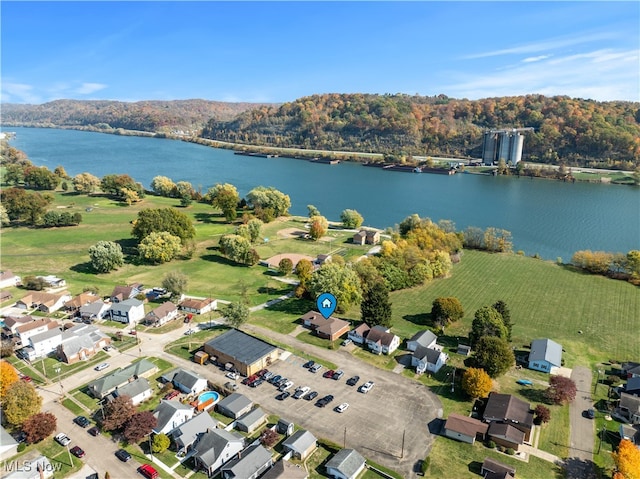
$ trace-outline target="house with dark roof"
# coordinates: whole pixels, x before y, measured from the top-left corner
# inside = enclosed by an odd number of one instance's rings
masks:
[[[236,419],[251,411],[253,404],[251,400],[242,394],[238,393],[232,393],[232,394],[223,399],[216,404],[216,407],[219,413],[231,418]]]
[[[562,363],[562,346],[550,339],[539,339],[531,342],[531,348],[528,360],[528,368],[544,372],[550,372],[553,367],[561,367]]]
[[[96,327],[97,326],[82,324],[78,324],[62,332],[61,337],[61,341],[57,348],[57,355],[60,360],[70,364],[91,358],[104,347],[111,344],[111,338]]]
[[[108,402],[120,396],[129,396],[131,399],[134,406],[135,406],[150,398],[153,393],[150,387],[149,382],[146,378],[137,378],[121,386],[115,388],[106,398]]]
[[[196,469],[205,472],[210,478],[226,463],[233,459],[244,447],[244,440],[242,437],[222,429],[209,429],[203,433],[193,447],[194,452],[193,457],[196,465]]]
[[[314,311],[310,311],[300,317],[302,324],[315,332],[317,336],[332,341],[336,340],[345,334],[349,332],[350,327],[350,323],[341,319],[330,316],[329,318],[325,318],[318,312]]]
[[[142,285],[138,284],[133,284],[125,286],[121,285],[114,287],[110,297],[111,302],[115,303],[127,300],[133,298],[142,292]]]
[[[516,469],[512,467],[495,460],[487,457],[484,460],[481,467],[481,475],[486,479],[510,479],[515,478]]]
[[[305,468],[300,466],[299,464],[294,464],[286,460],[282,459],[274,463],[274,464],[260,479],[308,479],[308,474]]]
[[[342,449],[333,455],[329,461],[325,465],[327,475],[336,479],[355,479],[365,467],[365,458],[356,451],[352,449]]]
[[[366,337],[365,342],[370,351],[376,354],[391,354],[400,346],[400,339],[396,334],[391,333],[389,329],[380,325],[376,325],[370,329]]]
[[[370,330],[370,326],[363,322],[355,328],[348,333],[348,338],[352,340],[355,343],[360,345],[364,344],[367,335]]]
[[[506,448],[513,448],[516,452],[525,441],[525,434],[520,430],[510,424],[499,422],[491,422],[487,431],[487,435],[497,444]]]
[[[530,404],[512,395],[492,392],[489,395],[483,416],[483,421],[490,424],[488,433],[497,443],[500,442],[493,437],[492,432],[500,439],[514,443],[514,441],[529,442],[533,426],[533,412],[531,409]],[[521,435],[514,432],[514,429],[522,433]],[[512,444],[504,447],[511,447],[517,449]],[[506,428],[502,426],[510,426],[510,428]]]
[[[134,325],[144,318],[145,314],[144,309],[144,303],[138,299],[133,298],[113,303],[112,304],[109,310],[110,318],[111,320],[131,325]]]
[[[79,312],[80,316],[83,320],[88,321],[102,320],[109,315],[110,304],[106,303],[102,299],[98,299],[88,304],[84,305],[79,308]]]
[[[178,308],[175,304],[170,301],[167,301],[148,313],[143,320],[144,324],[149,325],[156,327],[161,326],[168,322],[177,318],[178,316]]]
[[[432,348],[436,345],[437,337],[434,333],[428,330],[424,330],[418,332],[411,337],[407,342],[407,350],[411,351],[415,351],[420,346],[424,348]]]
[[[232,329],[219,336],[210,340],[204,344],[204,351],[219,364],[228,364],[242,374],[246,376],[249,376],[264,368],[268,368],[271,364],[278,360],[280,356],[280,350],[274,346],[260,339],[254,337],[236,329]]]
[[[145,359],[142,359],[122,369],[118,370],[91,382],[87,386],[88,390],[94,398],[101,399],[109,394],[118,387],[123,386],[131,381],[141,377],[150,377],[158,371],[157,365]]]
[[[283,441],[282,447],[285,452],[291,452],[294,458],[303,461],[313,453],[317,447],[317,440],[313,434],[306,430],[300,429]]]
[[[244,432],[249,433],[249,434],[253,432],[265,423],[267,419],[266,413],[259,407],[258,407],[246,413],[237,419],[235,424],[237,429]]]
[[[640,377],[640,363],[636,362],[624,362],[621,366],[622,374],[628,378],[636,377]]]
[[[421,346],[418,346],[411,356],[411,366],[416,368],[416,373],[421,374],[427,371],[435,374],[440,370],[443,365],[445,365],[448,359],[448,355],[439,348],[429,348]]]
[[[616,415],[621,416],[627,421],[633,424],[640,424],[640,397],[622,392],[621,391],[619,404],[616,410]]]
[[[260,444],[248,446],[237,458],[230,461],[221,468],[221,479],[257,479],[261,474],[269,469],[273,463],[272,454]]]
[[[640,376],[636,376],[628,379],[624,385],[622,389],[626,394],[636,395],[640,396]]]
[[[184,311],[188,313],[201,315],[217,309],[217,300],[210,298],[185,298],[179,305],[180,310]]]
[[[365,230],[363,229],[354,234],[352,241],[355,244],[363,245],[365,244],[374,245],[380,243],[380,232],[371,230]]]
[[[208,431],[212,430],[216,430],[217,422],[207,413],[200,413],[173,429],[168,435],[172,437],[177,451],[185,454],[191,450],[193,446],[200,437]]]
[[[183,404],[182,402],[173,400],[164,400],[164,398],[156,408],[153,413],[157,420],[157,425],[153,429],[153,431],[156,435],[162,433],[167,434],[193,417],[194,412],[194,408],[187,404]]]
[[[445,436],[466,443],[473,444],[476,439],[484,440],[486,434],[489,426],[485,423],[476,419],[454,413],[450,413],[445,423],[443,432]]]
[[[185,394],[196,394],[207,389],[207,379],[202,377],[195,372],[186,370],[181,368],[177,368],[163,375],[162,378],[167,382],[172,382],[175,387]]]

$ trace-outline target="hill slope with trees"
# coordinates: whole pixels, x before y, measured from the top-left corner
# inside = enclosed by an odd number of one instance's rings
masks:
[[[552,164],[607,167],[632,170],[640,164],[640,104],[632,102],[602,102],[558,96],[529,95],[514,97],[488,98],[479,100],[453,99],[443,95],[432,97],[399,95],[347,94],[325,94],[306,97],[277,106],[264,106],[247,111],[230,121],[211,119],[203,131],[203,137],[217,140],[270,146],[385,153],[400,155],[449,155],[465,157],[481,157],[483,131],[488,129],[534,127],[536,131],[526,133],[524,159]]]

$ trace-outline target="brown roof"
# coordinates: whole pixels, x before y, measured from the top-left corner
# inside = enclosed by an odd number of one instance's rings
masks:
[[[489,426],[488,431],[488,435],[492,437],[501,438],[515,444],[523,444],[525,436],[524,432],[521,431],[513,426],[509,424],[493,422]]]
[[[97,296],[90,292],[83,292],[66,303],[65,304],[65,308],[70,309],[77,309],[96,300]]]
[[[17,327],[16,330],[19,334],[25,333],[26,332],[40,327],[46,324],[48,330],[58,327],[60,325],[55,321],[50,318],[39,318]]]
[[[30,307],[33,304],[43,304],[47,306],[51,306],[53,305],[64,296],[70,294],[66,291],[61,293],[56,294],[52,293],[40,292],[32,292],[23,297],[18,301],[25,304]]]
[[[194,309],[198,310],[203,308],[210,304],[214,301],[212,298],[198,299],[189,298],[184,300],[180,303],[181,308],[185,308]]]
[[[25,324],[29,322],[33,321],[37,318],[29,315],[23,316],[8,316],[3,320],[6,328],[10,328],[17,324]]]
[[[394,333],[389,332],[377,327],[373,327],[368,333],[366,337],[367,341],[379,343],[386,346],[389,346],[395,337]]]
[[[125,300],[130,298],[134,288],[133,286],[115,286],[110,296],[111,298],[115,298],[119,300]]]
[[[516,469],[512,467],[495,460],[487,457],[484,460],[482,464],[482,470],[498,473],[506,473],[515,474]]]
[[[353,330],[354,333],[360,336],[365,337],[371,329],[366,323],[362,323]]]
[[[161,318],[172,312],[177,310],[177,306],[170,301],[166,301],[161,305],[156,308],[148,314],[153,314],[156,318]]]
[[[530,404],[512,395],[490,392],[489,396],[483,417],[485,421],[511,421],[520,423],[532,427],[533,423],[533,412],[531,411]]]
[[[460,433],[467,436],[475,437],[477,433],[486,434],[489,425],[470,417],[461,415],[454,413],[450,413],[445,425],[445,429]]]
[[[343,320],[332,316],[326,319],[319,313],[315,311],[309,311],[300,318],[304,321],[308,321],[315,330],[324,334],[331,335],[341,331],[345,328],[349,328],[349,322]]]
[[[10,270],[5,270],[7,271],[0,271],[0,281],[10,279],[15,277],[14,273]]]

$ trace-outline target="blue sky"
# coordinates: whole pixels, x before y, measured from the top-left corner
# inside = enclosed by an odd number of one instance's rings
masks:
[[[472,99],[533,93],[596,99],[640,101],[640,2],[231,2],[1,2],[1,101],[17,103],[41,103],[61,98],[133,101],[149,99],[166,100],[196,98],[225,101],[284,102],[316,93],[399,93],[429,95],[445,94],[451,97]]]

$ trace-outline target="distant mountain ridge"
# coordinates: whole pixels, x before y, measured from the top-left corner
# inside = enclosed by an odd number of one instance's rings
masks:
[[[2,124],[8,126],[89,127],[99,130],[118,129],[169,133],[176,131],[192,132],[199,131],[212,117],[221,121],[231,120],[241,113],[250,109],[273,105],[264,103],[230,102],[191,99],[187,100],[123,102],[106,100],[58,100],[38,105],[2,103],[1,110]]]

